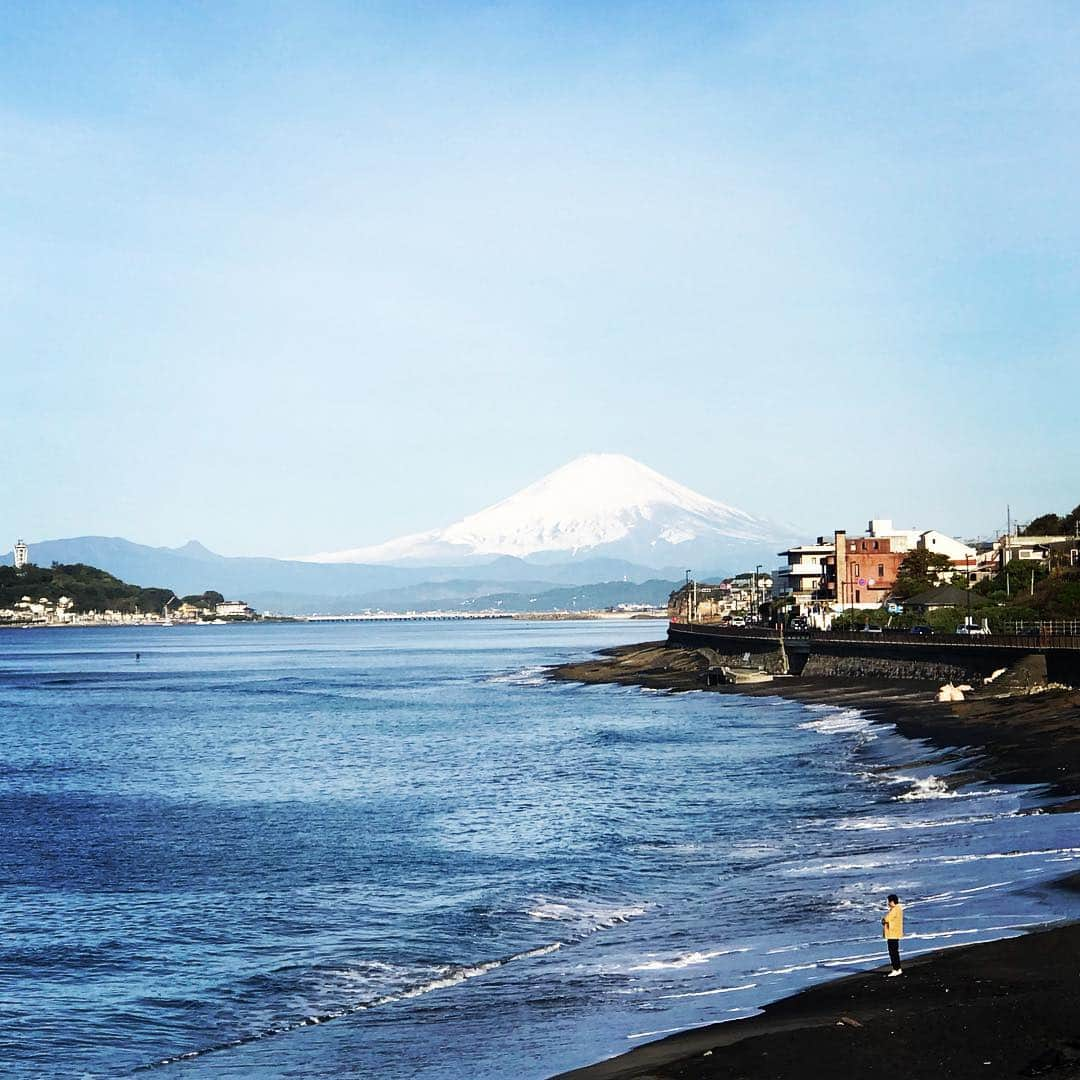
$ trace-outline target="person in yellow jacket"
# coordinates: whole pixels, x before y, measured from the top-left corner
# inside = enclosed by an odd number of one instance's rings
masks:
[[[902,970],[899,952],[899,942],[903,935],[903,908],[896,894],[890,894],[887,898],[888,910],[882,921],[883,933],[887,943],[892,969],[888,977],[895,977],[902,974]]]

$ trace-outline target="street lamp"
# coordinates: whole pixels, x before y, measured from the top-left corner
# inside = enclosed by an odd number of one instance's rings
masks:
[[[755,623],[759,621],[760,613],[760,605],[758,594],[758,577],[763,564],[757,564],[755,568],[754,581],[754,588],[753,593],[754,599],[755,617],[754,619]]]

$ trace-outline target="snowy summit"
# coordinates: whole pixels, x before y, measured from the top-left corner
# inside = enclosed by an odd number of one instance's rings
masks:
[[[621,454],[588,454],[571,462],[515,494],[444,529],[413,534],[374,546],[309,556],[305,561],[335,563],[453,564],[509,556],[541,562],[600,556],[624,559],[656,567],[682,564],[692,555],[700,566],[728,558],[737,551],[774,549],[787,532],[768,521],[702,495]]]

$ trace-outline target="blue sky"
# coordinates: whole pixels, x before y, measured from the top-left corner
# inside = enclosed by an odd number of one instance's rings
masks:
[[[1003,526],[1007,502],[1023,518],[1080,502],[1080,362],[1079,79],[1075,57],[1080,11],[1074,4],[671,3],[43,4],[8,6],[0,35],[0,348],[5,356],[0,436],[5,533],[36,539],[98,533],[169,545],[195,537],[225,554],[295,554],[361,545],[448,522],[499,499],[585,451],[624,452],[712,497],[819,532],[861,528],[872,515],[972,535]]]

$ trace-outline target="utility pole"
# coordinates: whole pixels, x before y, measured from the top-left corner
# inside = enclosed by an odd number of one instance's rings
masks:
[[[1007,596],[1011,596],[1010,581],[1008,571],[1008,556],[1010,543],[1011,527],[1011,508],[1007,503],[1007,529],[1002,552],[1002,568],[1004,572]]]

